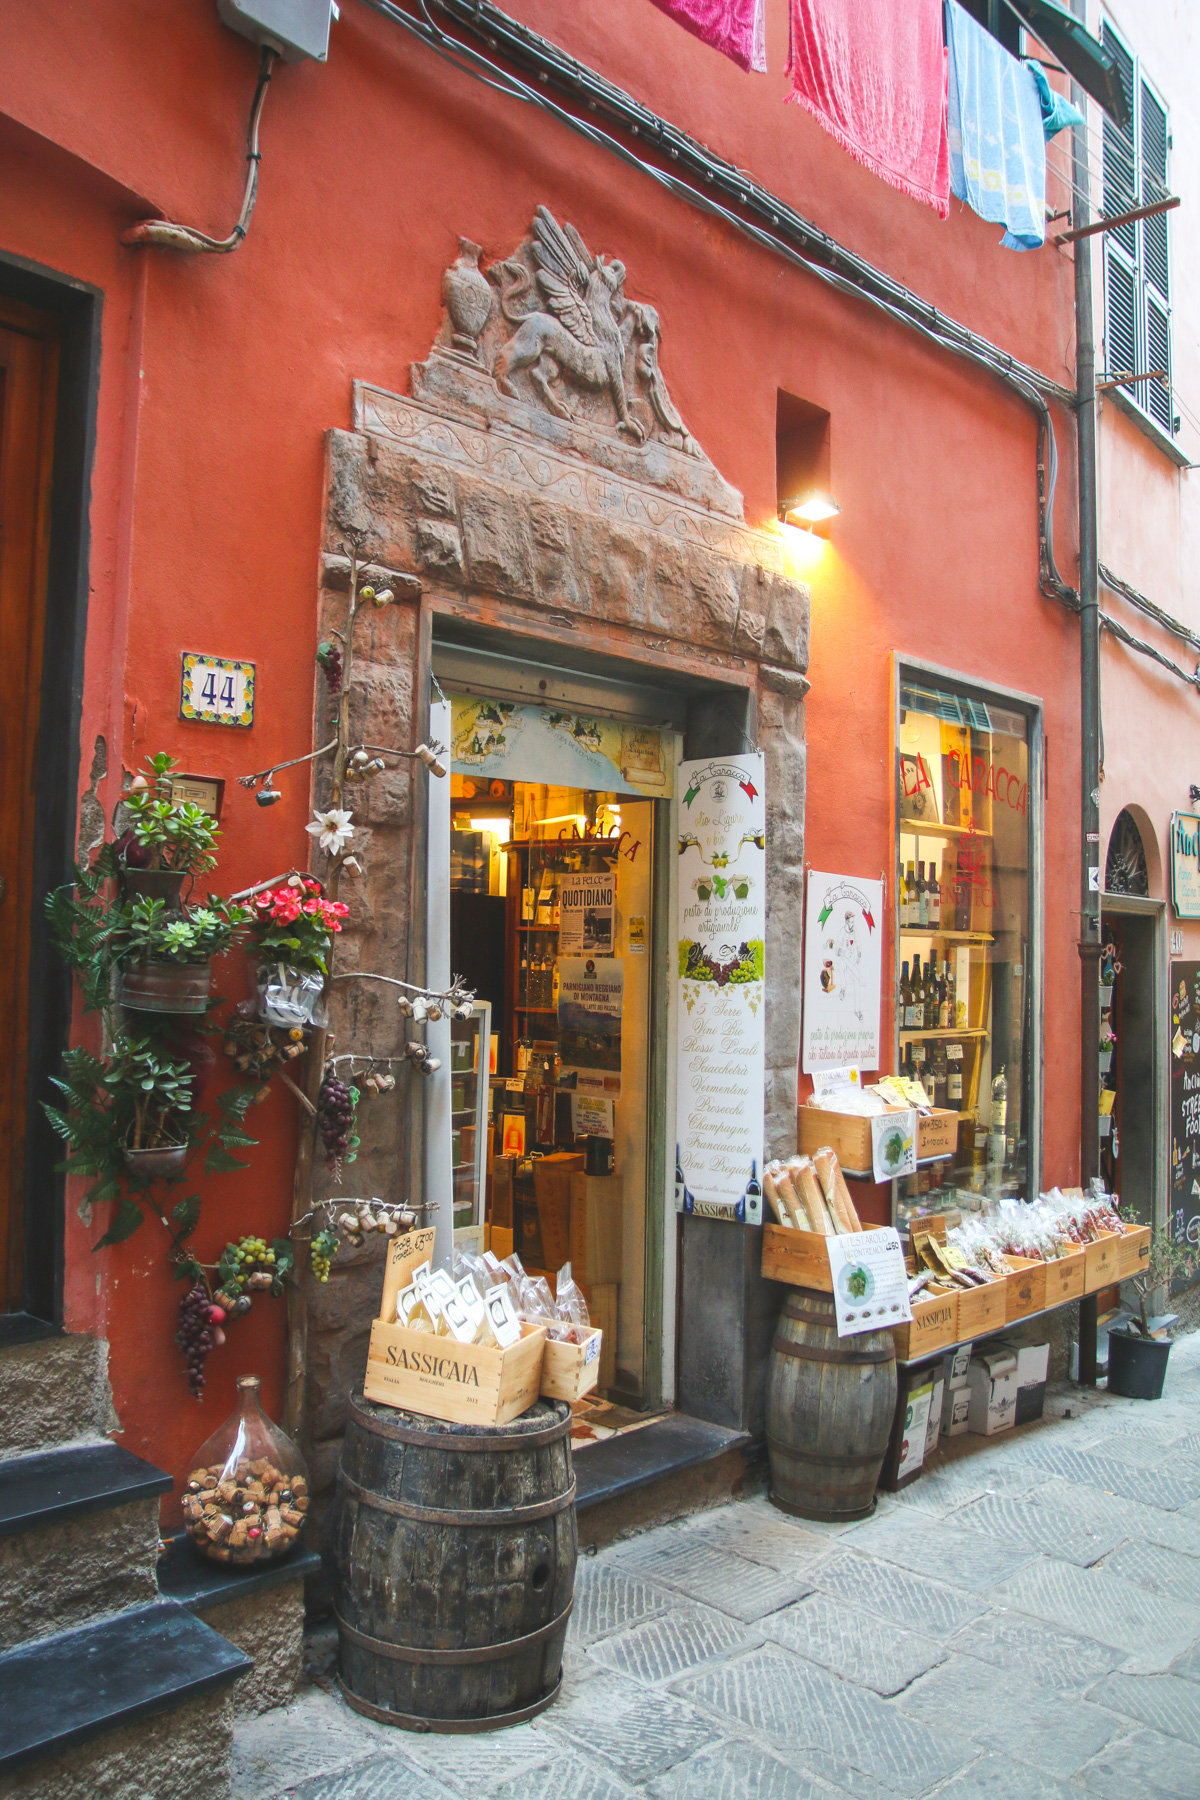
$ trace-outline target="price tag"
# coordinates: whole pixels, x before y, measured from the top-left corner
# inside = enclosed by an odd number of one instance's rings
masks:
[[[182,656],[180,717],[190,721],[244,727],[253,725],[255,692],[255,664],[188,652]]]
[[[855,1087],[861,1084],[860,1070],[852,1065],[843,1067],[817,1070],[812,1073],[814,1097],[822,1097],[830,1092],[849,1087]]]

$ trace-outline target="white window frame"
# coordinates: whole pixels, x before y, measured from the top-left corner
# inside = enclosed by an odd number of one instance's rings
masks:
[[[1173,392],[1173,294],[1175,274],[1171,254],[1169,215],[1160,215],[1164,235],[1169,293],[1164,294],[1149,273],[1146,249],[1147,228],[1156,221],[1137,220],[1123,230],[1133,233],[1133,255],[1114,230],[1104,233],[1104,337],[1106,370],[1110,378],[1120,372],[1126,361],[1111,348],[1110,297],[1113,267],[1120,268],[1133,286],[1134,367],[1139,373],[1160,366],[1160,358],[1151,359],[1149,317],[1152,304],[1165,320],[1167,348],[1167,383],[1143,381],[1123,383],[1116,392],[1160,433],[1173,439],[1178,429]],[[1165,120],[1167,169],[1164,178],[1169,188],[1171,143],[1170,110],[1159,88],[1145,73],[1140,56],[1120,29],[1107,17],[1102,24],[1105,41],[1115,40],[1132,65],[1132,112],[1129,136],[1133,147],[1133,208],[1148,203],[1142,144],[1143,86],[1162,108]],[[1105,119],[1102,142],[1117,128]]]

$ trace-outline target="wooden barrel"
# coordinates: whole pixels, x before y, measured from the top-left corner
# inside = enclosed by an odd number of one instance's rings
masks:
[[[572,1600],[577,1547],[569,1407],[541,1400],[513,1422],[495,1428],[447,1423],[376,1404],[353,1394],[328,1542],[333,1563],[341,1687],[350,1706],[376,1720],[414,1730],[463,1732],[493,1729],[526,1720],[552,1703],[560,1688],[563,1646]]]
[[[832,1296],[809,1290],[793,1290],[785,1300],[775,1332],[768,1372],[766,1413],[772,1502],[786,1512],[819,1520],[847,1520],[869,1516],[889,1438],[897,1397],[894,1343],[890,1329],[838,1338]]]

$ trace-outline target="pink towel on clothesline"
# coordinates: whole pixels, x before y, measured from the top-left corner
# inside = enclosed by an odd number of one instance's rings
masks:
[[[802,104],[846,151],[884,180],[947,217],[949,212],[949,168],[947,130],[947,65],[942,23],[942,0],[791,0],[791,44],[789,65],[794,91],[788,98]]]
[[[653,4],[707,44],[725,54],[746,71],[766,72],[764,0],[653,0]]]

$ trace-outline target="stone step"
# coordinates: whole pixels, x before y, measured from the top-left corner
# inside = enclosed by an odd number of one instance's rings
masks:
[[[681,1413],[672,1413],[637,1427],[575,1449],[573,1460],[577,1489],[576,1506],[581,1544],[605,1545],[622,1536],[726,1501],[753,1480],[762,1449],[752,1436]]]
[[[106,1734],[128,1732],[143,1721],[196,1703],[230,1686],[251,1668],[251,1660],[176,1602],[162,1601],[129,1610],[0,1654],[0,1792],[25,1797],[42,1792],[62,1797],[112,1791],[195,1795],[224,1793],[220,1770],[228,1768],[232,1725],[229,1706],[198,1709],[210,1739],[194,1785],[180,1786],[159,1778],[148,1753],[141,1762],[138,1787],[112,1789],[100,1781],[95,1766],[104,1762]],[[175,1734],[157,1733],[152,1738],[167,1754]],[[125,1740],[136,1757],[137,1737]],[[9,1776],[24,1776],[10,1785]]]
[[[158,1549],[158,1497],[173,1486],[169,1475],[113,1443],[86,1443],[0,1462],[0,1650],[67,1630],[124,1607],[147,1604],[156,1598],[155,1568]]]
[[[0,1461],[57,1445],[90,1438],[97,1442],[119,1424],[112,1409],[107,1370],[108,1348],[106,1343],[81,1334],[49,1333],[43,1328],[35,1333],[0,1334]]]

